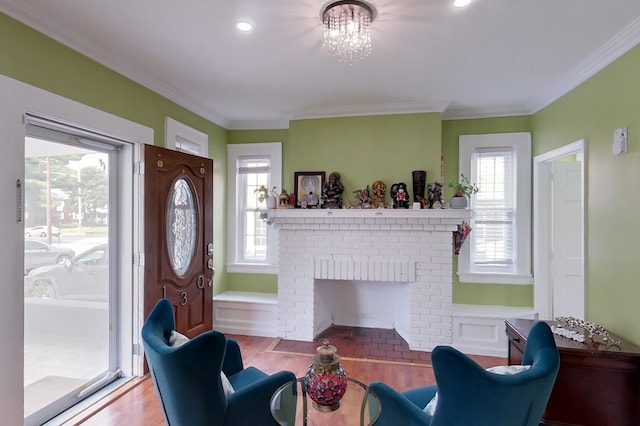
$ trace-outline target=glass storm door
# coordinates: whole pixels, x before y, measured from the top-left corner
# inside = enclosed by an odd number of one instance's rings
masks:
[[[101,141],[36,126],[28,124],[25,146],[24,217],[25,229],[24,324],[24,370],[25,424],[39,425],[70,407],[119,376],[113,327],[115,311],[114,256],[109,255],[116,249],[111,237],[116,210],[113,206],[116,198],[113,168],[118,156],[118,147]]]

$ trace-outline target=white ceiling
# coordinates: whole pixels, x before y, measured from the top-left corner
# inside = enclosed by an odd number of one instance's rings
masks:
[[[373,54],[351,65],[338,61],[323,50],[320,13],[324,0],[145,0],[123,1],[87,0],[0,0],[0,10],[227,129],[286,128],[290,119],[415,112],[442,112],[445,119],[531,114],[558,98],[640,42],[640,0],[473,0],[470,6],[458,10],[451,6],[452,0],[370,0],[378,13],[372,28]],[[239,18],[251,21],[255,30],[243,34],[234,28]]]

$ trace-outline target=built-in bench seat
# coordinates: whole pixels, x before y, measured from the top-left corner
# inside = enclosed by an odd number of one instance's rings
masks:
[[[213,326],[215,330],[225,333],[265,337],[277,337],[277,329],[278,297],[276,293],[269,293],[238,291],[225,291],[213,297]]]
[[[516,318],[537,319],[537,313],[532,307],[516,307],[488,305],[453,304],[453,336],[452,345],[464,353],[471,354],[501,357],[507,358],[508,344],[504,319],[509,318]]]

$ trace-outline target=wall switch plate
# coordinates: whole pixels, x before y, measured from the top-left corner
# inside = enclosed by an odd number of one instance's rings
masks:
[[[628,131],[627,127],[623,127],[615,130],[614,133],[613,143],[612,147],[612,151],[614,155],[621,155],[627,153],[627,143]]]

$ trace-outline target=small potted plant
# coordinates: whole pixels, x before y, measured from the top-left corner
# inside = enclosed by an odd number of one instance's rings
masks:
[[[260,205],[265,202],[267,209],[275,209],[277,204],[278,195],[277,190],[275,185],[270,189],[265,186],[266,185],[262,185],[253,192],[258,195],[257,199]],[[255,211],[260,211],[260,218],[267,223],[272,223],[269,219],[268,213],[266,210],[262,210],[258,206]]]
[[[450,182],[448,186],[454,190],[453,196],[450,201],[450,208],[466,208],[468,204],[468,200],[472,195],[477,193],[479,189],[475,183],[471,183],[468,177],[461,173],[459,181]]]

